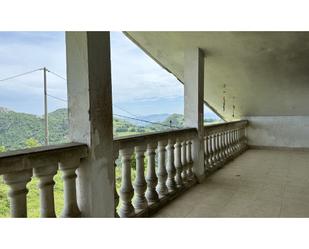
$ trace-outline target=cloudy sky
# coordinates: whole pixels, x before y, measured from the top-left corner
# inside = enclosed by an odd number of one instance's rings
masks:
[[[0,32],[0,102],[0,106],[9,108],[19,112],[31,113],[41,115],[43,112],[43,71],[41,70],[10,80],[2,81],[1,80],[11,76],[45,67],[59,75],[66,77],[65,54],[65,41],[64,32]],[[159,113],[183,113],[183,86],[174,76],[163,69],[120,32],[112,32],[111,37],[112,59],[112,75],[113,89],[114,113],[129,115],[123,109],[137,115],[145,115]],[[62,107],[66,107],[66,81],[50,73],[48,73],[47,78],[48,90],[48,94],[51,95],[48,99],[48,106],[50,112]]]

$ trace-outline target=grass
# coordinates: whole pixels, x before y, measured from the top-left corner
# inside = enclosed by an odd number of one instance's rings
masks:
[[[126,132],[122,132],[116,135],[115,137],[118,138],[125,136],[138,135],[142,133],[140,132],[132,132],[128,131]]]
[[[39,180],[35,177],[32,177],[32,180],[26,185],[29,191],[27,197],[27,209],[28,217],[33,218],[40,217],[40,201],[38,184]],[[60,216],[64,205],[63,194],[63,181],[61,178],[61,174],[60,172],[53,178],[56,183],[54,188],[55,211],[58,218]],[[10,208],[9,199],[7,195],[9,188],[3,181],[3,179],[1,176],[0,183],[0,217],[10,217]]]

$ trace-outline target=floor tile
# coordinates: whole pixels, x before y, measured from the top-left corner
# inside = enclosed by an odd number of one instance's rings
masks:
[[[202,183],[194,187],[158,212],[155,217],[309,217],[309,153],[292,151],[256,150],[249,150],[213,174]]]

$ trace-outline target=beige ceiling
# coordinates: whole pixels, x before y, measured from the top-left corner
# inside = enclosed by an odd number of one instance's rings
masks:
[[[182,82],[183,76],[184,47],[189,46],[199,47],[203,49],[206,55],[205,72],[205,101],[227,120],[232,120],[233,107],[233,98],[235,106],[235,118],[246,116],[264,116],[309,115],[309,32],[125,32],[128,36],[146,52],[164,67],[175,75]],[[226,100],[226,108],[223,112],[223,95]]]

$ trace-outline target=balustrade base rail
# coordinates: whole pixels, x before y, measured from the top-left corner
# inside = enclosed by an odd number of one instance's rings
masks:
[[[225,167],[224,166],[228,164],[234,160],[242,154],[249,149],[249,146],[245,146],[243,149],[229,158],[225,160],[220,162],[215,166],[211,168],[207,168],[205,171],[205,175],[208,176],[209,176],[216,172],[216,171],[221,169]]]
[[[190,189],[195,185],[197,184],[197,180],[195,179],[194,179],[181,188],[177,189],[177,191],[175,191],[160,199],[157,203],[151,204],[146,208],[148,209],[135,213],[134,217],[151,217],[161,209],[170,203],[185,192]]]

